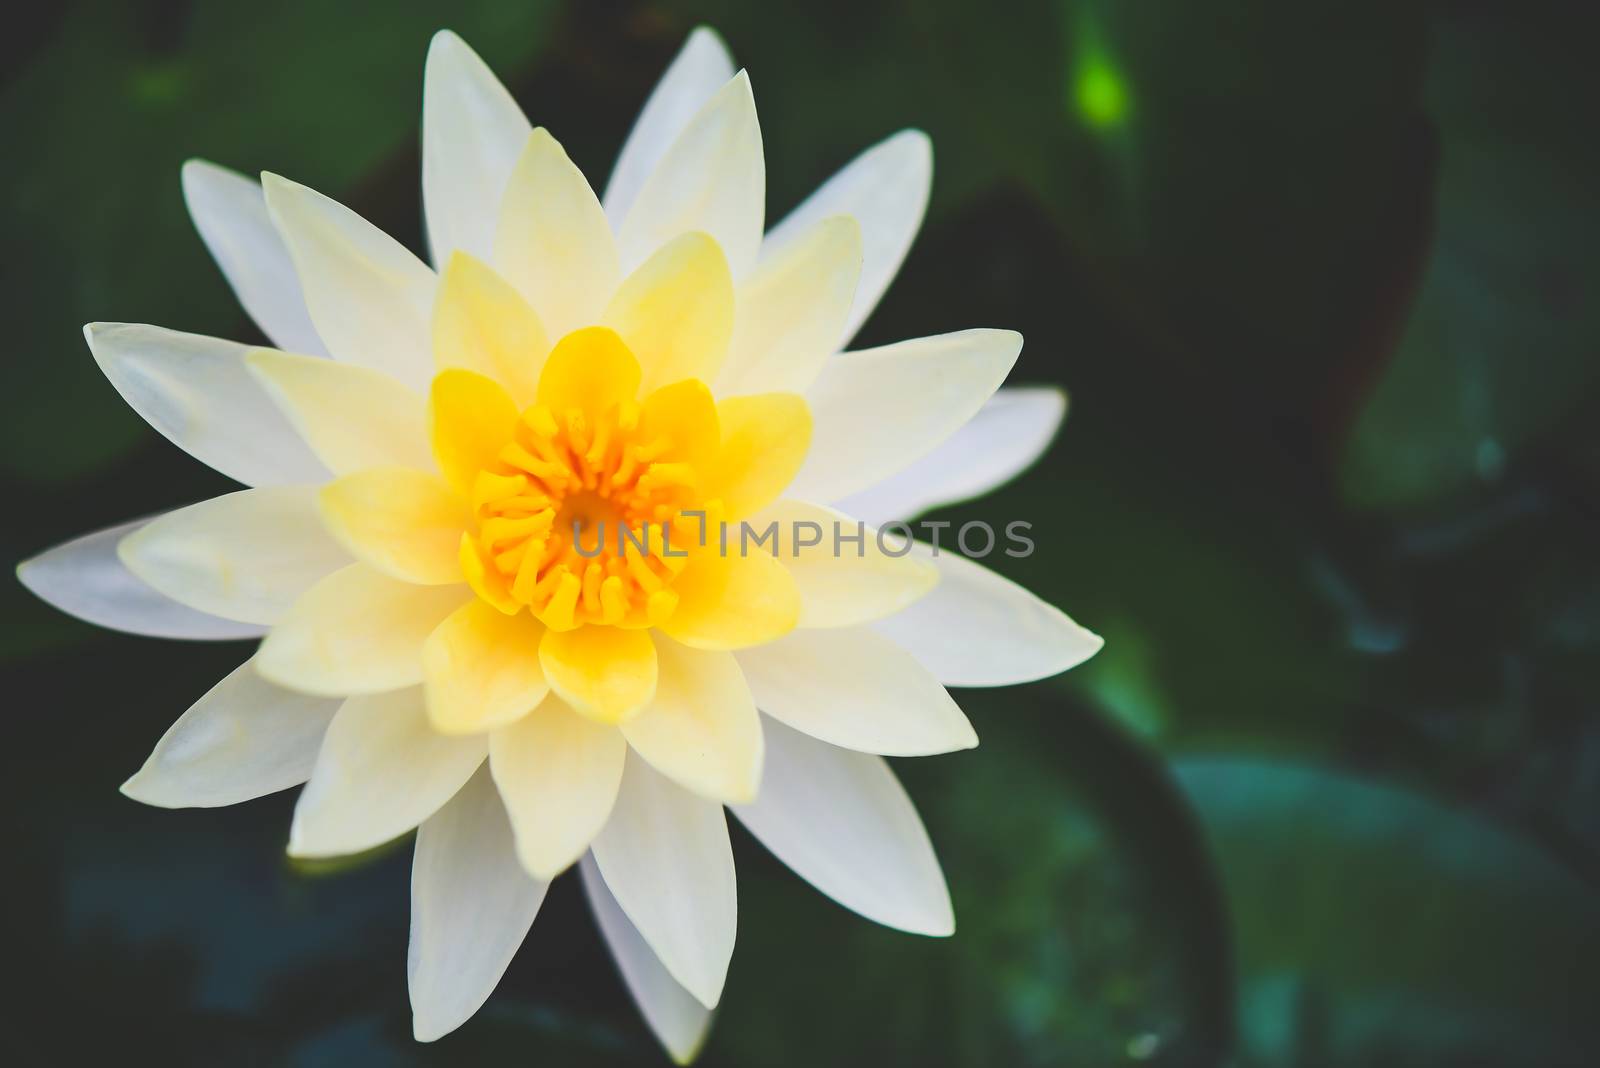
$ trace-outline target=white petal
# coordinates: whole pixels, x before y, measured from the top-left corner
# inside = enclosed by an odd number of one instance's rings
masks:
[[[269,218],[260,184],[255,180],[203,160],[186,160],[181,171],[182,190],[192,221],[247,313],[278,348],[315,355],[327,353],[312,323],[289,252]]]
[[[487,757],[487,741],[484,735],[450,736],[437,733],[429,726],[420,687],[347,699],[331,721],[312,774],[296,805],[288,850],[295,857],[325,857],[357,853],[384,843],[415,828],[455,795]]]
[[[919,130],[905,130],[870,148],[840,170],[769,232],[761,248],[761,261],[778,256],[820,219],[839,214],[855,216],[862,228],[863,266],[843,338],[846,343],[868,318],[898,270],[923,220],[931,188],[932,154],[928,137]]]
[[[872,626],[905,649],[946,685],[969,687],[1013,685],[1052,676],[1078,665],[1100,650],[1103,640],[1024,588],[951,550],[942,549],[934,559],[941,571],[940,581],[929,594],[897,614]]]
[[[831,744],[870,753],[900,756],[922,756],[974,747],[978,740],[964,714],[932,675],[896,644],[865,627],[844,627],[824,630],[798,630],[774,642],[740,651],[736,655],[759,708],[771,717]]]
[[[432,1041],[459,1027],[481,1007],[498,983],[524,939],[543,902],[549,884],[529,877],[516,862],[507,816],[486,768],[480,768],[459,792],[419,827],[415,843],[411,887],[411,931],[408,955],[408,974],[414,1036],[419,1041]]]
[[[738,287],[735,326],[726,361],[716,385],[719,395],[776,391],[804,393],[843,341],[843,321],[849,311],[861,265],[860,225],[850,216],[832,216],[819,221],[809,232],[780,255],[765,261]]]
[[[711,1011],[701,1004],[671,976],[623,912],[610,892],[591,857],[586,855],[579,865],[582,883],[598,925],[610,949],[624,982],[654,1034],[677,1064],[686,1065],[695,1058],[704,1042],[711,1020]]]
[[[199,611],[247,623],[274,624],[298,597],[326,576],[353,562],[353,558],[327,531],[321,519],[315,487],[277,486],[238,491],[164,514],[123,540],[117,551],[127,569],[160,592]]]
[[[431,344],[431,317],[437,279],[432,270],[403,246],[351,210],[312,189],[267,172],[261,176],[269,213],[292,256],[313,322],[334,358],[383,372],[414,388],[425,388],[435,370]]]
[[[83,332],[98,366],[129,405],[170,441],[223,474],[249,486],[324,482],[330,475],[249,370],[244,360],[251,348],[229,341],[139,324],[89,323]]]
[[[531,134],[510,175],[494,236],[495,265],[532,307],[549,339],[559,339],[572,330],[596,323],[621,278],[617,252],[608,223],[586,179],[551,135],[542,127]],[[544,358],[543,351],[527,354],[530,362]]]
[[[613,228],[618,230],[643,185],[687,124],[712,95],[734,76],[734,66],[725,46],[714,30],[703,26],[693,30],[645,104],[623,146],[607,186],[602,203]]]
[[[592,845],[592,855],[618,905],[675,979],[709,1009],[720,999],[734,943],[737,917],[735,870],[722,807],[678,787],[630,751],[621,788],[610,821]]]
[[[834,747],[768,719],[768,769],[759,798],[754,803],[731,806],[736,815],[782,861],[824,893],[867,918],[912,933],[945,936],[954,932],[954,919],[945,880],[924,827],[909,797],[882,758]]]
[[[806,395],[814,419],[811,451],[786,496],[830,503],[861,490],[909,466],[953,434],[979,411],[1013,367],[1022,346],[1022,336],[1010,330],[976,329],[902,342],[881,348],[848,353],[830,361]]]
[[[715,239],[725,254],[735,280],[743,277],[753,267],[760,247],[764,215],[765,170],[760,129],[748,76],[741,71],[707,101],[676,139],[644,185],[617,233],[624,274],[634,269],[671,240],[689,231],[703,231]]]
[[[519,106],[478,55],[452,32],[443,30],[434,36],[425,65],[423,114],[422,179],[430,252],[434,263],[442,268],[453,250],[461,249],[483,260],[489,259],[499,206],[511,171],[531,129]]]
[[[310,777],[323,736],[340,703],[337,699],[311,697],[276,687],[262,679],[249,661],[229,674],[188,709],[163,736],[141,769],[121,786],[121,793],[139,802],[164,808],[215,807],[235,804],[299,785]]]
[[[580,858],[608,820],[618,793],[626,761],[627,745],[618,728],[584,718],[552,694],[527,716],[490,734],[490,766],[516,833],[516,850],[525,869],[539,877],[552,878]]]
[[[240,623],[205,614],[171,600],[128,571],[116,553],[119,542],[151,521],[140,519],[76,538],[21,563],[17,569],[18,578],[27,589],[57,609],[99,626],[144,636],[191,640],[230,640],[260,637],[266,629],[258,625]]]
[[[909,520],[930,509],[980,496],[1011,480],[1029,467],[1046,451],[1059,429],[1066,410],[1066,394],[1052,387],[1001,388],[983,407],[975,417],[927,455],[890,477],[837,503],[840,510],[877,526],[893,520]]]

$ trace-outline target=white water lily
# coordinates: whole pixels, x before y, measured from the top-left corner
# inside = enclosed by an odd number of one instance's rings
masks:
[[[409,974],[416,1038],[431,1041],[464,1023],[489,996],[537,914],[549,880],[575,865],[625,982],[663,1045],[680,1062],[695,1055],[722,991],[735,936],[735,879],[724,805],[788,866],[845,906],[888,926],[935,936],[954,930],[948,890],[920,819],[883,758],[967,749],[977,737],[944,686],[1003,686],[1053,675],[1093,655],[1101,640],[1013,583],[950,553],[865,551],[712,552],[683,536],[685,519],[880,523],[984,492],[1028,466],[1046,447],[1064,413],[1058,392],[998,389],[1022,347],[1015,332],[978,329],[841,354],[890,282],[922,221],[932,172],[927,138],[907,130],[866,151],[766,233],[764,159],[751,86],[711,31],[694,31],[636,121],[601,200],[548,132],[531,125],[479,58],[449,32],[436,36],[425,67],[423,189],[433,267],[329,198],[269,173],[258,183],[204,162],[184,166],[183,189],[199,232],[274,350],[135,324],[93,324],[85,330],[94,358],[131,406],[180,448],[250,488],[69,542],[22,565],[22,581],[49,602],[104,627],[189,640],[264,636],[258,651],[181,716],[123,792],[165,807],[228,805],[302,784],[288,852],[313,858],[363,851],[415,829]],[[655,523],[688,550],[583,548],[579,531]]]

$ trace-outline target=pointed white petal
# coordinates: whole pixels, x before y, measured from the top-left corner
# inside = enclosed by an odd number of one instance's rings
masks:
[[[530,132],[530,124],[517,104],[479,56],[454,33],[442,30],[432,40],[425,67],[424,82],[422,166],[423,192],[432,261],[442,269],[453,250],[463,250],[483,260],[489,260],[500,202],[515,162]]]
[[[1066,396],[1060,389],[1044,387],[1004,388],[995,393],[973,419],[921,459],[884,480],[838,502],[839,510],[878,525],[894,520],[910,520],[929,509],[974,498],[996,489],[1030,467],[1050,446],[1066,413]]]
[[[712,29],[702,26],[694,29],[650,96],[624,144],[609,181],[602,201],[613,229],[619,228],[643,185],[684,128],[711,96],[734,76],[733,63],[723,42]]]
[[[278,348],[315,355],[326,355],[326,350],[312,323],[291,258],[268,215],[261,186],[256,180],[203,160],[192,159],[184,163],[181,174],[183,194],[194,225],[243,306],[262,331]]]
[[[228,619],[270,625],[278,621],[301,594],[335,571],[353,562],[353,558],[328,532],[321,519],[316,488],[307,486],[277,486],[238,491],[164,514],[123,540],[117,551],[127,569],[161,593],[193,608]]]
[[[559,144],[542,127],[531,134],[509,178],[494,237],[495,265],[531,306],[549,338],[558,340],[574,329],[595,324],[622,277],[613,236],[603,212],[586,179]],[[544,352],[529,354],[530,360],[542,359]]]
[[[516,831],[516,851],[524,867],[537,877],[552,878],[577,861],[606,823],[618,794],[628,747],[618,728],[583,717],[552,694],[527,716],[490,734],[490,767]]]
[[[619,906],[676,981],[709,1009],[720,999],[735,939],[737,913],[735,871],[722,807],[686,791],[655,771],[639,755],[630,752],[621,788],[610,820],[592,845],[592,855]]]
[[[942,578],[930,593],[901,612],[872,626],[901,646],[946,685],[968,687],[1006,686],[1047,678],[1076,666],[1095,654],[1105,644],[1102,639],[1022,587],[952,550],[941,550],[934,558],[929,547],[919,545],[919,551],[935,560]]]
[[[408,955],[408,974],[414,1036],[419,1041],[430,1042],[458,1028],[483,1005],[501,978],[524,939],[545,897],[548,883],[533,879],[517,865],[507,816],[486,768],[480,768],[455,796],[420,826],[415,842],[411,886],[411,931]]]
[[[357,853],[384,843],[415,828],[453,796],[487,758],[487,740],[483,735],[449,736],[436,733],[428,722],[420,687],[347,699],[332,719],[309,781],[296,805],[288,850],[295,857],[326,857]]]
[[[651,1030],[676,1063],[684,1066],[695,1058],[704,1042],[711,1020],[711,1011],[702,1005],[672,977],[625,915],[610,892],[591,857],[586,855],[579,865],[582,883],[597,922],[625,983]]]
[[[900,756],[922,756],[974,747],[978,740],[965,715],[930,673],[888,639],[863,626],[819,630],[798,630],[776,641],[739,651],[736,655],[759,708],[770,717],[832,744],[869,753]]]
[[[736,281],[750,272],[759,251],[764,218],[765,170],[760,129],[748,76],[741,71],[707,101],[670,147],[644,185],[617,233],[623,272],[631,271],[671,240],[689,231],[709,233],[722,248]]]
[[[310,697],[271,685],[247,662],[229,674],[188,709],[162,737],[141,769],[123,784],[120,792],[136,801],[165,808],[216,807],[236,804],[298,785],[309,779],[324,735],[340,703],[337,699]]]
[[[765,724],[769,741],[768,767],[760,795],[754,803],[732,806],[732,810],[777,857],[824,893],[871,920],[912,933],[943,936],[954,932],[954,919],[947,887],[929,838],[909,797],[882,758],[831,746],[769,719]]]
[[[161,434],[200,461],[248,486],[321,482],[329,474],[249,370],[244,359],[251,348],[229,341],[139,324],[91,323],[84,328],[85,337],[98,366],[125,400]]]
[[[902,342],[877,349],[848,353],[829,361],[806,395],[813,417],[812,447],[787,496],[831,503],[893,475],[934,449],[973,417],[1004,380],[1020,353],[1023,338],[1012,330],[976,329]]]
[[[824,219],[780,254],[764,261],[738,288],[734,332],[716,390],[721,395],[776,391],[804,393],[843,341],[843,323],[849,311],[861,265],[860,225],[851,216],[833,216]]]
[[[422,390],[431,379],[435,368],[431,344],[431,318],[436,285],[435,273],[399,243],[343,205],[303,185],[266,172],[262,179],[268,210],[293,259],[313,322],[334,358],[383,372],[411,387]]]
[[[839,171],[768,233],[761,249],[761,261],[778,256],[818,221],[832,215],[849,214],[861,222],[863,266],[841,344],[847,343],[872,312],[898,270],[923,220],[931,187],[932,155],[928,137],[919,130],[904,130],[869,149]]]
[[[654,697],[638,715],[622,724],[622,733],[631,747],[658,770],[686,788],[712,800],[726,802],[755,798],[760,782],[763,753],[761,721],[737,662],[730,652],[692,649],[657,633],[655,637],[659,675]]]
[[[144,527],[151,520],[141,519],[82,536],[52,548],[18,565],[17,577],[28,590],[57,609],[98,626],[145,636],[191,640],[231,640],[260,637],[266,629],[258,625],[241,623],[200,612],[169,599],[129,572],[116,553],[122,539]]]

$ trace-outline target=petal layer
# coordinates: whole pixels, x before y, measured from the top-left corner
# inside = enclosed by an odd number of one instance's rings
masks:
[[[834,747],[769,719],[769,767],[760,797],[752,803],[733,806],[734,813],[778,858],[832,899],[876,922],[913,933],[942,936],[954,933],[954,917],[944,877],[926,832],[909,797],[882,758]]]
[[[537,652],[544,629],[530,614],[507,615],[476,598],[459,607],[428,636],[423,651],[426,699],[431,723],[443,733],[473,733],[503,727],[530,713],[545,697],[549,689]]]
[[[709,799],[724,802],[747,801],[755,797],[760,783],[763,754],[761,723],[749,689],[732,653],[695,650],[663,638],[656,643],[660,671],[654,698],[638,716],[622,725],[622,732],[633,749],[658,770],[681,785]]]
[[[748,516],[774,501],[793,481],[803,467],[814,436],[812,416],[805,401],[792,393],[770,393],[726,398],[717,405],[722,434],[722,452],[711,475],[709,492],[723,501],[726,516],[735,520]]]
[[[464,252],[453,253],[442,276],[433,316],[433,349],[438,369],[458,368],[484,375],[503,386],[518,406],[532,404],[539,371],[549,347],[547,330],[520,294],[486,264]]]
[[[432,1041],[460,1026],[485,1003],[522,943],[544,899],[548,884],[529,877],[516,862],[508,818],[486,769],[481,767],[458,793],[419,827],[414,850],[411,885],[411,933],[408,954],[408,982],[413,1014],[413,1034],[418,1041]]]
[[[1053,440],[1066,413],[1066,396],[1060,389],[1043,387],[1001,388],[971,420],[925,456],[890,477],[838,502],[839,509],[874,524],[913,519],[927,510],[981,496],[1010,481],[1040,458]]]
[[[435,466],[427,446],[425,406],[421,396],[389,376],[370,369],[323,359],[255,348],[246,357],[246,365],[314,453],[329,470],[341,474],[375,466],[398,465],[433,471]]]
[[[479,56],[454,33],[442,30],[432,39],[424,71],[422,155],[422,183],[430,250],[435,263],[442,266],[457,249],[485,259],[490,255],[498,208],[516,159],[531,129],[518,105]]]
[[[710,97],[679,134],[644,183],[618,230],[618,245],[624,269],[638,265],[671,240],[688,231],[705,231],[722,247],[735,278],[745,276],[756,260],[764,227],[765,169],[761,134],[748,76],[741,71]]]
[[[687,124],[712,96],[735,75],[732,61],[723,42],[712,29],[702,26],[693,30],[646,102],[620,152],[604,196],[604,209],[613,228],[619,228],[643,185]]]
[[[127,569],[161,593],[200,611],[246,623],[271,624],[278,621],[298,597],[324,578],[351,563],[351,556],[324,528],[317,506],[317,491],[311,487],[278,486],[239,491],[167,513],[122,540],[117,551]]]
[[[185,202],[197,231],[246,311],[277,348],[315,355],[327,353],[312,323],[292,260],[269,215],[261,185],[255,180],[203,160],[191,159],[182,164],[181,181]]]
[[[321,482],[329,474],[245,363],[249,347],[224,340],[137,324],[91,323],[84,328],[85,337],[98,366],[129,405],[167,439],[226,476],[251,486]]]
[[[627,746],[618,729],[580,715],[554,696],[518,721],[493,733],[490,738],[490,765],[516,832],[516,852],[525,868],[539,878],[552,878],[574,863],[588,848],[610,817],[623,775]]]
[[[617,627],[584,625],[569,631],[548,630],[539,645],[539,657],[552,689],[579,713],[602,723],[617,724],[633,716],[653,698],[657,683],[657,654],[650,635],[645,631]]]
[[[860,224],[851,216],[834,216],[818,221],[810,231],[764,262],[738,287],[735,327],[729,353],[718,383],[720,394],[778,391],[800,393],[809,387],[841,344],[862,264]]]
[[[978,329],[907,341],[877,349],[848,353],[829,363],[807,394],[814,421],[813,447],[788,494],[803,499],[831,502],[866,488],[903,469],[933,449],[971,419],[1005,379],[1020,353],[1023,338],[1013,331]]]
[[[429,326],[436,285],[434,272],[393,239],[349,209],[307,187],[269,173],[261,176],[268,210],[293,259],[310,314],[319,335],[336,359],[386,373],[415,389],[425,385],[433,371]]]
[[[150,522],[146,518],[78,537],[28,559],[16,567],[18,579],[33,594],[59,610],[98,626],[144,636],[190,640],[231,640],[260,637],[265,628],[209,615],[181,604],[160,593],[129,571],[117,554],[118,543]]]
[[[268,635],[257,656],[257,667],[271,682],[303,692],[331,696],[376,693],[415,685],[424,681],[423,650],[427,638],[442,621],[472,596],[466,586],[418,586],[394,579],[358,562],[328,576],[299,598]]]
[[[388,467],[369,469],[344,476],[322,488],[318,495],[320,514],[327,529],[349,553],[390,576],[418,584],[450,584],[464,581],[458,560],[460,538],[470,519],[468,508],[440,476],[410,468]]]
[[[653,770],[639,757],[630,753],[614,812],[592,847],[593,859],[618,905],[675,980],[709,1009],[719,1001],[736,934],[737,898],[732,852],[721,806],[687,792]]]
[[[910,542],[887,531],[880,531],[831,508],[783,499],[749,519],[749,525],[759,531],[776,529],[775,554],[794,579],[802,602],[798,628],[852,626],[892,615],[926,594],[938,581],[939,571],[932,561],[915,554]]]
[[[732,277],[722,251],[706,233],[692,232],[677,237],[654,254],[624,280],[602,315],[603,322],[617,331],[637,357],[643,372],[643,388],[648,391],[692,377],[708,383],[715,380],[725,357],[733,329],[735,300]]]
[[[673,978],[616,902],[592,858],[586,856],[579,865],[582,884],[594,915],[624,982],[653,1033],[677,1064],[686,1065],[695,1059],[709,1029],[711,1013]]]
[[[1102,639],[1022,587],[971,560],[949,551],[941,551],[934,559],[942,576],[934,591],[902,612],[873,626],[901,646],[946,685],[972,687],[1012,685],[1046,678],[1076,666],[1095,654],[1105,644]],[[919,552],[931,555],[931,548],[919,546]]]
[[[898,270],[923,220],[931,189],[932,155],[929,138],[919,130],[905,130],[870,148],[838,172],[767,234],[760,253],[763,263],[781,256],[821,219],[840,214],[854,216],[862,225],[863,265],[850,312],[841,338],[846,341],[854,335],[872,312]]]
[[[622,276],[613,236],[600,204],[580,171],[546,129],[538,128],[527,138],[506,190],[495,237],[495,260],[509,282],[526,297],[554,339],[595,322]]]
[[[217,684],[184,713],[162,737],[140,770],[123,784],[120,792],[138,802],[166,808],[217,807],[235,804],[299,785],[309,779],[324,735],[340,704],[339,700],[306,696],[271,685],[259,676],[253,664],[247,661]]]
[[[978,740],[964,714],[930,673],[891,641],[865,627],[823,630],[801,630],[772,643],[738,652],[738,659],[759,708],[774,719],[836,746],[882,755],[922,756],[974,747]]]
[[[288,850],[291,855],[308,858],[347,855],[373,848],[413,829],[440,809],[471,777],[487,756],[487,740],[481,735],[454,737],[438,734],[428,723],[420,689],[414,688],[346,700],[330,724],[311,777],[296,806]]]
[[[693,557],[672,587],[680,599],[675,612],[658,628],[674,639],[691,647],[710,650],[736,649],[768,642],[793,630],[800,616],[801,604],[795,581],[783,565],[762,550],[755,549],[748,555],[739,555],[737,544],[731,541],[727,557],[714,547]],[[737,526],[729,528],[732,538],[738,538]]]

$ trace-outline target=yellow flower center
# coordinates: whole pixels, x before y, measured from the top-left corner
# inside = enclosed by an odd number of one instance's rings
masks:
[[[476,469],[466,483],[472,523],[461,544],[462,571],[481,597],[510,615],[525,608],[551,629],[566,631],[588,624],[636,629],[662,625],[680,605],[672,585],[722,510],[721,500],[707,498],[719,453],[720,433],[716,406],[705,383],[688,378],[638,398],[639,363],[614,331],[589,327],[566,336],[552,351],[540,378],[535,402],[517,414],[501,391],[483,391],[466,371],[446,371],[435,380],[436,410],[460,410],[455,418],[436,416],[435,433],[479,437],[476,447],[444,452],[476,452]]]
[[[694,507],[697,474],[689,463],[667,459],[672,443],[667,437],[641,434],[639,403],[625,399],[592,417],[577,406],[558,411],[537,403],[521,414],[512,440],[501,449],[496,463],[478,474],[473,490],[479,552],[502,577],[512,598],[556,630],[584,623],[641,627],[663,623],[676,607],[677,597],[668,586],[682,568],[687,540],[678,513]]]

